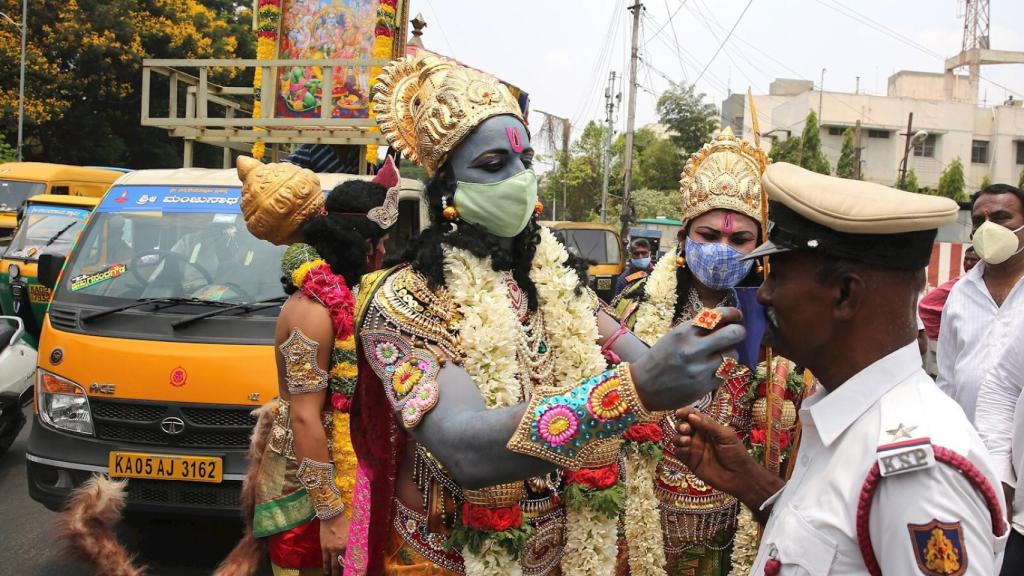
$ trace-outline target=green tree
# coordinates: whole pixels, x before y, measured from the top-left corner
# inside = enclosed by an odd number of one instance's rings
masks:
[[[1022,169],[1018,179],[1018,187],[1020,188],[1024,188],[1024,169]]]
[[[715,106],[704,101],[706,94],[695,92],[695,87],[677,84],[662,93],[657,102],[657,110],[661,122],[672,130],[671,140],[685,155],[699,150],[702,145],[710,140],[711,134],[719,127],[719,115]]]
[[[560,153],[556,159],[556,165],[547,175],[546,182],[541,192],[544,203],[548,206],[557,195],[559,209],[558,214],[561,220],[589,221],[598,216],[600,204],[602,168],[602,152],[607,132],[605,128],[592,121],[586,125],[580,138],[570,146],[568,162]],[[617,214],[611,210],[612,191],[615,179],[612,174],[609,190],[609,214]],[[619,178],[619,189],[621,189],[621,178]],[[567,205],[562,202],[563,194]]]
[[[0,163],[5,162],[10,162],[16,160],[16,149],[8,144],[7,145],[6,139],[2,133],[0,133]]]
[[[912,168],[907,171],[905,179],[905,190],[909,192],[916,193],[921,192],[918,180],[916,174]]]
[[[967,198],[965,191],[966,184],[963,166],[962,162],[959,157],[955,157],[943,171],[940,177],[937,191],[937,195],[947,197],[959,202],[966,202]]]
[[[648,189],[631,190],[630,198],[636,219],[664,217],[678,218],[680,209],[679,200],[679,193],[677,189],[662,190]]]
[[[651,129],[641,128],[634,133],[634,141],[633,168],[631,174],[631,190],[646,188],[660,190],[677,189],[679,178],[684,162],[678,148],[670,139],[660,138]],[[617,194],[621,194],[621,186],[624,172],[623,163],[625,144],[625,135],[621,135],[613,141],[611,153],[613,160],[612,172],[614,185],[609,188]]]
[[[172,140],[164,130],[141,127],[141,65],[144,58],[252,58],[255,53],[255,36],[251,30],[251,3],[245,0],[33,0],[28,33],[25,116],[26,158],[73,164],[121,165],[136,168],[181,166],[181,139]],[[0,131],[11,134],[17,121],[17,94],[20,36],[9,26],[0,26]],[[211,76],[211,81],[221,83],[233,80],[240,86],[251,85],[251,77],[243,78],[237,69],[228,69]],[[153,81],[154,107],[166,106],[167,84],[157,75]],[[20,14],[19,0],[0,0],[0,12]],[[220,151],[208,147],[208,152],[219,161]]]
[[[772,145],[769,151],[769,156],[773,162],[784,162],[794,164],[799,164],[800,160],[800,152],[802,143],[800,136],[793,136],[783,140],[775,140]]]
[[[808,170],[827,175],[832,172],[828,161],[821,148],[820,128],[818,124],[817,116],[814,111],[810,110],[805,120],[805,124],[801,139],[801,145],[799,165]]]
[[[836,167],[836,176],[851,179],[855,177],[856,171],[856,163],[854,141],[854,132],[852,128],[846,128],[842,135],[842,146],[840,155]]]
[[[992,181],[990,176],[987,173],[983,178],[981,183],[979,187],[980,190],[984,189],[992,185]]]

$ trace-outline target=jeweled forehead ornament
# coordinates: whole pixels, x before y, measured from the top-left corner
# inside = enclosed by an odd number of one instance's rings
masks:
[[[726,126],[717,137],[691,156],[681,173],[680,190],[682,197],[682,222],[687,222],[714,209],[728,209],[746,215],[761,223],[761,199],[762,193],[761,176],[770,161],[763,151],[751,144],[735,137],[730,128]]]
[[[422,57],[404,57],[389,64],[377,78],[373,91],[373,105],[380,130],[391,146],[422,167],[429,177],[433,177],[453,149],[481,123],[494,116],[511,115],[524,122],[518,102],[507,87],[492,76],[434,55]]]

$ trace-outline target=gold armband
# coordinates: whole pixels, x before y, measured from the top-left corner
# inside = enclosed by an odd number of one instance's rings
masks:
[[[571,390],[548,388],[535,388],[526,412],[507,446],[510,450],[542,459],[572,470],[603,465],[612,462],[618,450],[617,441],[628,427],[636,423],[660,419],[660,414],[647,410],[640,401],[631,378],[627,362],[589,378]]]
[[[345,504],[338,489],[334,483],[335,467],[334,463],[321,463],[308,458],[304,458],[297,472],[298,479],[307,491],[312,501],[316,515],[321,520],[327,520],[335,517],[343,513],[345,509]]]
[[[285,364],[285,384],[290,394],[299,394],[315,392],[327,388],[329,375],[326,371],[319,367],[317,360],[319,344],[315,341],[305,336],[297,327],[291,333],[286,341],[281,344],[280,348]]]

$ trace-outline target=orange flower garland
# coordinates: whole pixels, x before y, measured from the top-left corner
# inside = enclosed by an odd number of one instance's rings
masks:
[[[259,0],[257,11],[257,43],[256,56],[258,60],[270,60],[276,56],[281,10],[281,0]],[[262,68],[256,67],[254,74],[253,84],[254,92],[254,100],[252,118],[257,119],[262,118],[262,110],[261,97],[263,81]],[[252,156],[257,159],[261,159],[265,154],[265,143],[258,139],[252,146]],[[259,127],[254,127],[254,130],[264,130]]]
[[[394,48],[394,37],[397,19],[396,8],[397,0],[380,0],[376,16],[375,35],[371,52],[371,59],[391,60],[396,56],[393,52]],[[372,143],[366,147],[366,162],[376,166],[378,154],[378,145]],[[382,71],[380,66],[370,67],[370,79],[371,93],[373,84]],[[368,118],[373,119],[376,115],[372,104],[368,104]],[[378,128],[370,128],[370,132],[377,132]]]

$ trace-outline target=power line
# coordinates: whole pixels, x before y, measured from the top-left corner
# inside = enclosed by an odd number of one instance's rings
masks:
[[[752,4],[753,0],[748,0],[746,5],[735,22],[724,40],[720,44],[718,48],[715,52],[702,71],[695,80],[694,84],[700,81],[700,80],[717,57],[728,41],[731,37],[736,28]]]

